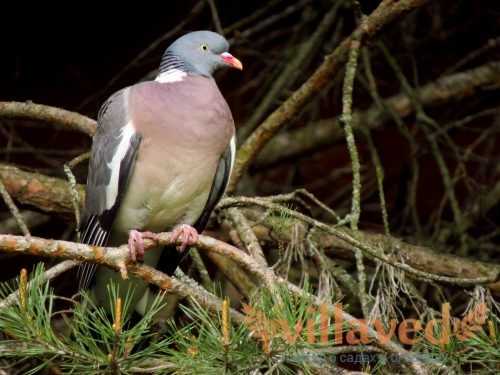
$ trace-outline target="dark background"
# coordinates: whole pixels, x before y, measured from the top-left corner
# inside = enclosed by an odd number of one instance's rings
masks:
[[[10,12],[4,12],[2,20],[3,45],[1,49],[0,101],[31,101],[76,111],[94,118],[103,100],[117,89],[141,80],[158,66],[161,55],[170,42],[185,32],[198,29],[214,29],[210,9],[206,6],[177,33],[168,38],[124,74],[112,85],[102,90],[115,75],[152,43],[187,18],[198,1],[168,1],[92,6],[81,2],[51,9],[45,4],[39,9],[28,4],[16,4]],[[437,79],[451,66],[500,35],[500,3],[495,0],[455,1],[435,1],[387,27],[379,38],[389,47],[410,81],[424,85]],[[271,73],[263,77],[261,73],[286,64],[294,47],[308,39],[330,5],[330,1],[313,0],[305,7],[248,39],[239,39],[238,30],[226,36],[235,39],[231,51],[246,66],[243,72],[221,72],[217,77],[221,90],[230,104],[238,127],[243,125],[275,78]],[[412,236],[414,228],[402,219],[406,204],[410,157],[418,157],[421,173],[418,188],[418,207],[422,223],[432,231],[436,213],[444,194],[441,175],[421,133],[416,129],[414,115],[404,119],[421,146],[418,155],[410,155],[408,145],[392,124],[372,133],[385,169],[385,186],[391,223],[399,234]],[[322,182],[328,172],[349,166],[349,157],[343,142],[261,170],[251,169],[250,177],[240,187],[242,192],[259,195],[286,192],[305,186],[333,208],[350,207],[350,174],[329,182]],[[52,166],[34,157],[30,153],[2,154],[2,161],[63,178],[62,164],[88,148],[91,140],[84,135],[37,124],[4,120],[0,123],[5,130],[0,137],[0,147],[6,147],[10,133],[34,147],[69,151],[66,157],[54,156]],[[474,184],[457,184],[457,193],[465,210],[470,199],[487,191],[499,178],[494,171],[499,161],[498,133],[492,132],[497,141],[486,155],[481,147],[477,150],[479,158],[467,164]],[[462,101],[452,102],[428,111],[442,124],[452,122],[481,110],[498,106],[500,97],[496,84]],[[341,113],[342,74],[322,93],[287,128],[304,126],[312,119],[327,118]],[[225,28],[269,3],[264,1],[215,1],[222,24]],[[370,42],[368,47],[374,51],[372,63],[380,94],[385,97],[399,93],[401,85]],[[376,190],[370,189],[363,197],[364,208],[361,220],[362,227],[382,231]],[[303,68],[296,83],[274,101],[273,110],[295,89],[308,78],[334,46],[327,48],[325,43]],[[474,141],[482,130],[494,125],[495,117],[487,117],[473,122],[476,132],[456,131],[450,134],[458,145],[465,146]],[[68,231],[69,218],[56,216],[48,224],[32,229],[35,234],[58,238]],[[483,214],[474,230],[479,234],[487,233],[497,226],[499,212],[498,207]],[[352,9],[344,7],[339,12],[341,38],[350,34],[356,24]],[[466,70],[500,58],[500,48],[492,48],[461,68]],[[358,82],[355,86],[354,108],[368,108],[374,102]],[[283,0],[264,16],[246,27],[251,27],[279,13],[297,1]],[[373,171],[365,144],[361,141],[358,145],[367,172]],[[85,182],[86,163],[75,169],[78,182]],[[449,205],[445,205],[441,218],[451,226],[452,217]],[[363,12],[369,13],[379,2],[360,1]],[[443,148],[451,170],[456,165],[453,155]],[[299,32],[292,32],[295,26],[301,27]],[[9,215],[3,206],[4,218]]]

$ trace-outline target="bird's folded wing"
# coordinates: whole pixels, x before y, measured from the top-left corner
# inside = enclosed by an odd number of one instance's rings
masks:
[[[221,157],[218,164],[213,180],[207,201],[203,210],[193,227],[200,233],[205,229],[212,212],[226,191],[229,181],[234,162],[236,147],[236,141],[234,135],[230,143]],[[186,254],[181,254],[173,248],[163,250],[159,261],[157,267],[161,271],[169,275],[172,275],[176,268]]]
[[[94,136],[89,164],[89,170],[87,180],[85,206],[81,226],[81,243],[98,246],[105,246],[109,238],[111,228],[134,166],[137,151],[141,141],[141,136],[136,131],[128,116],[127,105],[127,88],[116,93],[107,100],[100,109],[98,116],[98,128]],[[91,263],[84,263],[79,267],[78,274],[80,289],[86,289],[89,285],[95,272],[96,265]]]
[[[207,202],[202,213],[194,226],[200,234],[204,229],[209,219],[211,213],[226,191],[234,162],[235,154],[235,138],[233,137],[230,144],[220,159],[214,178]]]

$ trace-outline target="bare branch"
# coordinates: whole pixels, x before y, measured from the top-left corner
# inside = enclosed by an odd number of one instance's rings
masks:
[[[153,268],[132,262],[129,256],[128,248],[124,246],[117,248],[105,248],[64,241],[50,240],[34,237],[28,238],[10,235],[0,235],[0,250],[5,252],[24,253],[98,263],[119,271],[126,278],[129,273],[161,288],[185,297],[195,298],[201,305],[213,311],[220,311],[222,306],[219,299],[200,287],[191,285],[191,281],[182,283],[178,279],[169,277]],[[333,305],[326,304],[318,298],[308,294],[298,287],[275,275],[273,271],[256,263],[252,258],[233,246],[213,238],[201,235],[195,247],[203,250],[223,255],[231,259],[256,275],[271,289],[278,283],[287,286],[292,293],[308,297],[318,306],[325,305],[329,314],[333,316],[336,310]],[[376,344],[385,350],[399,355],[404,362],[408,364],[415,374],[428,374],[423,366],[413,355],[402,348],[398,344],[391,342],[385,343],[378,339],[378,333],[372,328],[368,327],[369,336],[376,340]],[[147,240],[145,248],[149,248],[157,244],[168,245],[173,244],[170,233],[159,233],[157,243]],[[360,323],[356,318],[341,310],[340,312],[344,320],[357,327]],[[244,316],[239,312],[232,310],[232,319],[239,323],[243,322]]]
[[[341,65],[346,61],[349,48],[353,40],[357,39],[362,43],[368,38],[373,37],[385,26],[395,19],[412,10],[425,4],[429,0],[403,0],[395,2],[390,0],[385,0],[368,16],[364,22],[329,55],[325,57],[324,62],[302,86],[297,90],[255,130],[239,149],[228,192],[233,192],[237,184],[259,152],[282,127],[299,112],[310,99],[327,85],[338,71]]]
[[[215,27],[215,28],[219,34],[224,35],[224,30],[223,30],[219,15],[214,0],[207,0],[207,1],[209,5],[212,17],[213,23]]]
[[[40,174],[27,172],[13,166],[0,163],[0,177],[10,195],[19,202],[29,204],[47,212],[73,213],[73,206],[70,185],[65,181],[59,178],[50,177]],[[84,190],[81,185],[77,185],[76,188],[80,196],[79,202],[84,202]]]
[[[343,132],[339,124],[340,118],[328,118],[298,129],[289,131],[276,135],[264,148],[256,160],[256,166],[260,168],[301,155],[307,154],[316,149],[333,144],[343,138]],[[423,106],[436,106],[454,100],[458,100],[475,95],[480,88],[490,85],[498,80],[500,72],[500,61],[495,61],[470,70],[443,77],[416,89],[416,94]],[[363,127],[374,129],[382,125],[390,119],[391,115],[378,105],[375,104],[367,110],[353,112],[353,127],[355,131]],[[395,113],[401,116],[407,116],[414,112],[415,108],[405,92],[384,100],[384,104]]]
[[[244,244],[250,255],[254,257],[262,266],[267,266],[267,262],[261,247],[256,236],[244,215],[241,212],[238,208],[232,207],[227,210],[230,217],[236,229],[241,240]]]
[[[346,228],[337,228],[320,222],[298,212],[270,202],[264,199],[241,197],[239,198],[225,198],[220,205],[221,208],[226,208],[234,206],[254,206],[261,207],[278,212],[282,212],[292,218],[297,219],[323,232],[334,236],[339,240],[346,242],[351,249],[359,249],[369,258],[378,260],[402,270],[415,277],[428,281],[435,281],[461,285],[491,284],[499,282],[500,266],[496,267],[490,265],[485,267],[483,275],[472,279],[460,277],[451,277],[430,273],[421,269],[415,268],[404,259],[399,259],[396,257],[391,257],[382,251],[383,248],[389,248],[396,251],[401,246],[401,242],[388,236],[382,236],[383,240],[376,242],[366,241],[363,232],[359,231],[353,231]]]
[[[17,224],[20,229],[25,236],[30,236],[30,232],[19,211],[17,207],[6,189],[4,184],[0,177],[0,194],[3,198],[4,202],[9,209]]]
[[[177,278],[172,278],[155,269],[145,265],[134,263],[129,259],[129,252],[127,247],[111,248],[88,246],[83,244],[65,241],[49,240],[36,237],[29,238],[10,235],[0,235],[0,251],[11,253],[20,253],[57,258],[72,259],[72,260],[98,263],[119,271],[126,279],[129,273],[163,289],[183,297],[195,298],[203,306],[213,311],[220,311],[222,303],[217,297],[200,287],[195,287],[196,283],[191,280],[189,284],[181,282]],[[231,309],[232,319],[238,322],[243,322],[243,315]],[[172,244],[169,233],[165,233],[160,236],[163,244]],[[212,243],[210,238],[202,236],[199,243],[211,248]],[[155,244],[151,241],[147,241],[147,248]]]
[[[27,102],[0,102],[0,117],[15,119],[24,119],[40,121],[60,125],[72,130],[75,130],[86,134],[90,136],[94,134],[96,127],[96,121],[78,113],[55,107]]]

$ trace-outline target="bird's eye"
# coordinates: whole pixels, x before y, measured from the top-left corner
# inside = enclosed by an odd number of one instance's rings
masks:
[[[208,46],[205,44],[203,44],[202,43],[201,48],[203,51],[207,51],[208,50]]]

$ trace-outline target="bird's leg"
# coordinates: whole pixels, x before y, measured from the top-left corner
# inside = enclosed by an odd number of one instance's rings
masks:
[[[188,224],[182,224],[177,226],[172,230],[171,237],[171,241],[176,242],[179,238],[181,241],[181,245],[177,247],[178,252],[183,252],[187,246],[193,246],[198,240],[199,235],[196,229]]]
[[[141,262],[144,258],[144,239],[150,239],[156,241],[158,236],[154,233],[148,231],[142,232],[136,230],[132,230],[129,232],[128,245],[129,251],[131,259],[135,262],[138,258]]]

